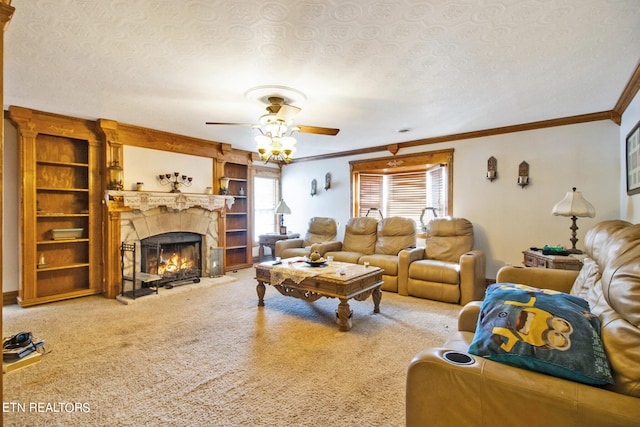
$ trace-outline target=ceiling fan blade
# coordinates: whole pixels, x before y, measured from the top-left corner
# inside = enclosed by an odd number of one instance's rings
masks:
[[[294,116],[300,112],[301,108],[291,105],[285,104],[280,105],[276,115],[276,120],[280,120],[286,123],[290,123]]]
[[[207,122],[204,124],[211,125],[224,125],[243,126],[254,126],[254,124],[250,123],[236,123],[218,122]]]
[[[302,125],[295,126],[298,127],[300,132],[317,134],[334,136],[338,134],[340,130],[339,129],[319,127]]]

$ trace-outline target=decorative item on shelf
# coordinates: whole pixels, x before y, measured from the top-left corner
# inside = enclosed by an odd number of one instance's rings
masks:
[[[228,188],[230,179],[228,177],[224,176],[220,178],[219,177],[220,191],[220,195],[227,195],[228,193]]]
[[[529,164],[525,161],[524,161],[520,163],[519,167],[518,180],[517,182],[521,187],[522,188],[526,187],[529,183]]]
[[[275,213],[279,215],[280,215],[280,234],[284,235],[287,234],[286,228],[284,225],[284,215],[287,214],[291,214],[291,210],[283,199],[281,199],[281,200],[278,204],[275,209]]]
[[[44,254],[40,254],[37,266],[37,268],[45,268],[48,264],[46,263]]]
[[[244,196],[246,195],[245,191],[243,187],[241,187],[238,193],[239,196]]]
[[[206,194],[212,195],[213,193],[213,188],[211,187],[206,187],[205,191],[205,195]]]
[[[181,192],[179,188],[182,186],[188,187],[191,186],[193,178],[185,175],[182,175],[178,172],[174,172],[173,175],[169,174],[161,174],[157,177],[161,185],[172,185],[171,193],[177,193]]]
[[[568,191],[565,196],[560,202],[556,203],[552,209],[552,214],[558,216],[564,216],[571,217],[572,221],[572,225],[570,228],[572,231],[571,236],[572,248],[566,251],[573,254],[580,254],[583,252],[575,248],[578,240],[576,237],[577,225],[577,217],[594,217],[596,213],[593,205],[584,199],[581,192],[576,191],[576,187],[573,187],[572,191]]]
[[[123,168],[119,164],[118,160],[114,160],[108,168],[109,176],[109,182],[108,189],[120,191],[124,189],[123,182]]]
[[[427,211],[431,211],[433,215],[433,218],[437,218],[437,211],[435,207],[424,207],[422,211],[420,217],[421,228],[423,232],[426,231],[426,224],[424,221],[424,216]]]
[[[313,197],[317,192],[317,180],[315,179],[314,178],[311,182],[311,186],[310,195]]]
[[[488,159],[487,164],[487,171],[486,178],[492,182],[497,178],[497,159],[492,156]]]
[[[324,190],[326,191],[331,188],[331,173],[329,172],[328,171],[325,175],[325,179]]]
[[[144,191],[144,183],[142,182],[137,182],[136,185],[136,191]]]

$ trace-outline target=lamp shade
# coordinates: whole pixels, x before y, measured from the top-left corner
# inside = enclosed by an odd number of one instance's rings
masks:
[[[563,199],[554,205],[552,210],[552,214],[558,216],[565,216],[569,217],[573,216],[580,217],[594,217],[596,213],[593,205],[584,199],[581,192],[577,191],[575,186],[572,191],[568,191]]]
[[[276,207],[275,212],[277,214],[291,214],[291,210],[290,209],[284,200],[281,200]]]

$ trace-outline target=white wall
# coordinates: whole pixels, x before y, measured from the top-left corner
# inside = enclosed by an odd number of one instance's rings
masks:
[[[620,128],[620,162],[621,166],[620,185],[620,195],[621,207],[620,205],[621,218],[631,222],[635,224],[640,222],[640,194],[636,194],[632,196],[628,196],[626,192],[626,137],[631,130],[640,120],[640,92],[635,97],[623,115]]]
[[[596,207],[596,218],[579,218],[578,247],[582,247],[585,232],[597,222],[607,219],[620,218],[619,176],[621,172],[618,146],[619,128],[611,120],[544,129],[417,147],[410,150],[402,150],[398,154],[454,148],[454,216],[465,217],[474,223],[476,247],[485,251],[487,256],[487,276],[493,278],[500,267],[506,264],[522,265],[522,251],[532,246],[540,247],[546,244],[570,246],[570,218],[551,216],[551,209],[574,185]],[[289,230],[303,233],[311,216],[327,216],[336,218],[340,224],[340,239],[344,231],[344,225],[350,216],[350,178],[349,161],[364,156],[294,163],[283,167],[283,195],[293,212],[286,220]],[[310,181],[315,178],[321,189],[325,172],[331,172],[333,179],[332,188],[326,192],[322,189],[314,198],[309,195]],[[530,185],[523,189],[517,185],[518,166],[523,160],[530,164]],[[485,178],[487,159],[493,155],[498,161],[498,179],[492,183]],[[365,157],[391,156],[387,152]]]
[[[194,178],[190,187],[181,187],[181,191],[188,193],[204,193],[207,186],[212,188],[213,176],[213,159],[184,154],[180,154],[164,151],[124,145],[123,150],[124,190],[136,190],[136,182],[143,182],[145,191],[156,191],[165,192],[171,189],[170,185],[162,185],[157,178],[159,174],[178,172],[183,175]]]

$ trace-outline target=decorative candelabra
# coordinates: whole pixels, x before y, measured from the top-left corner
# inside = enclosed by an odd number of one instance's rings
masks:
[[[191,186],[193,178],[185,175],[182,175],[178,172],[174,172],[173,175],[169,174],[160,174],[158,177],[159,182],[163,185],[168,185],[169,183],[172,187],[171,193],[177,193],[181,192],[179,188],[182,186],[186,187]]]

